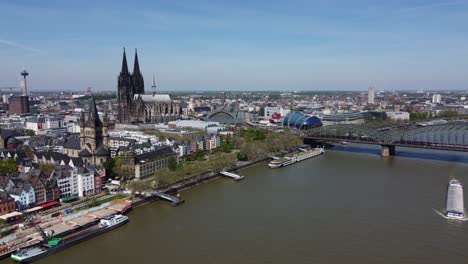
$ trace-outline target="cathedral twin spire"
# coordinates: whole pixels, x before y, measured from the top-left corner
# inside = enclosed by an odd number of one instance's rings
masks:
[[[134,65],[134,69],[133,73],[136,74],[141,74],[140,71],[138,58],[137,49],[135,49],[135,54]]]
[[[135,49],[135,56],[134,65],[134,69],[133,73],[141,74],[140,71],[139,63],[138,58],[137,49]],[[128,73],[128,67],[127,63],[125,47],[123,50],[123,54],[122,71],[120,72],[124,73]]]
[[[133,74],[130,74],[128,70],[128,66],[126,56],[125,48],[124,47],[123,53],[123,57],[121,75],[129,76],[130,75],[132,79],[132,94],[144,94],[144,82],[143,77],[140,70],[139,62],[138,58],[137,49],[135,49],[135,54],[134,65]]]
[[[129,72],[128,73],[128,68],[125,49],[124,47],[123,54],[123,58],[122,67],[121,74],[128,74]]]

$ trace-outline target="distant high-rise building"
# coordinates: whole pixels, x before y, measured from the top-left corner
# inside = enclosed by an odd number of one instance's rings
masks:
[[[374,104],[375,102],[374,103],[375,92],[375,88],[372,86],[371,85],[368,89],[368,104]]]
[[[23,78],[24,78],[22,82],[22,95],[18,96],[14,96],[10,99],[9,104],[9,113],[15,113],[19,114],[28,113],[29,111],[29,100],[27,86],[27,76],[30,74],[25,70],[24,70],[20,73]]]
[[[9,103],[9,113],[14,114],[21,114],[28,113],[29,111],[29,105],[28,96],[24,96],[23,95],[19,96],[14,96],[10,98]]]
[[[442,96],[439,94],[434,94],[432,97],[432,103],[436,104],[440,104],[442,101]]]
[[[226,100],[226,92],[223,91],[221,95],[221,98],[222,104],[225,104]]]
[[[452,218],[464,218],[464,214],[463,187],[461,183],[457,180],[453,179],[449,182],[447,193],[446,208],[446,216]]]

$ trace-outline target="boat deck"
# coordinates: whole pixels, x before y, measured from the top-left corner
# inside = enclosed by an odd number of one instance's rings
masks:
[[[56,236],[69,232],[77,228],[78,228],[78,226],[71,224],[62,223],[58,223],[44,230],[47,233],[52,233]]]
[[[103,208],[88,214],[88,216],[93,217],[99,219],[107,218],[108,217],[117,213],[117,211],[112,209]]]
[[[96,218],[88,215],[85,215],[80,217],[72,219],[66,222],[68,224],[69,224],[76,226],[85,226],[89,224],[97,221]]]
[[[112,202],[108,207],[108,209],[111,209],[116,211],[120,213],[124,213],[131,208],[132,204],[132,202],[128,200],[124,199],[113,200]]]

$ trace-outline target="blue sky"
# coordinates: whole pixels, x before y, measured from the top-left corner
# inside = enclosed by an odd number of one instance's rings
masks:
[[[331,0],[299,0],[277,1],[255,0],[220,1],[196,0],[100,1],[0,0],[0,87],[17,86],[19,82],[19,73],[24,65],[30,72],[30,89],[84,90],[88,85],[97,90],[116,90],[116,79],[121,67],[122,47],[126,46],[129,63],[133,66],[133,51],[138,48],[140,62],[148,92],[153,72],[161,90],[364,90],[371,84],[383,89],[468,89],[468,0],[388,0],[384,1],[356,0],[339,1]]]

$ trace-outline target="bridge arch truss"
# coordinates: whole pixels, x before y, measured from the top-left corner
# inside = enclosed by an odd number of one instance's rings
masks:
[[[437,146],[451,148],[457,148],[468,149],[468,122],[451,122],[446,124],[426,126],[410,126],[379,128],[374,128],[364,125],[342,124],[338,125],[323,126],[318,128],[312,128],[305,131],[305,137],[316,138],[361,142],[365,143],[387,145],[418,145]]]

